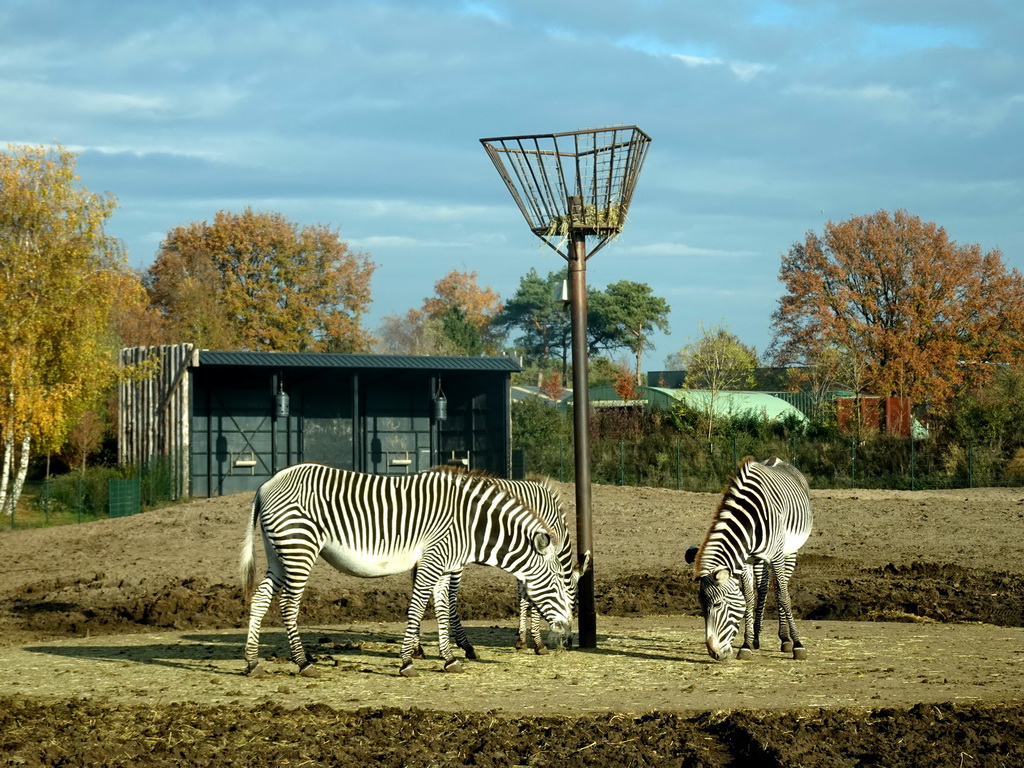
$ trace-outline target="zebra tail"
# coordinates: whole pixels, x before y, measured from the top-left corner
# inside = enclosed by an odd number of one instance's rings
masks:
[[[253,499],[250,523],[247,528],[242,547],[239,566],[243,582],[245,599],[246,603],[250,601],[254,588],[256,576],[255,545],[254,533],[258,519],[257,497]]]

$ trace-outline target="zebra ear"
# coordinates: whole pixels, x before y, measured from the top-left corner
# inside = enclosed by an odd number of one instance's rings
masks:
[[[716,583],[720,584],[725,584],[729,579],[731,575],[728,569],[722,569],[715,571],[713,575]]]
[[[534,535],[533,540],[534,545],[538,552],[545,553],[551,546],[551,538],[546,532],[539,532]]]
[[[685,552],[684,559],[687,564],[694,564],[699,548],[691,545]]]

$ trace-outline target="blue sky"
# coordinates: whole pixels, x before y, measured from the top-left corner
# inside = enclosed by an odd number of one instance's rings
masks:
[[[900,208],[944,227],[953,240],[1001,250],[1005,263],[1024,272],[1024,5],[1017,0],[684,0],[362,1],[308,2],[220,1],[6,0],[0,7],[0,145],[59,143],[77,152],[83,185],[119,198],[107,232],[124,240],[134,266],[148,267],[168,229],[227,210],[278,211],[299,224],[328,224],[377,263],[369,325],[423,303],[438,279],[453,269],[477,271],[480,281],[508,299],[531,266],[544,275],[565,263],[530,232],[478,141],[482,137],[571,131],[591,126],[637,125],[653,139],[623,234],[588,261],[587,280],[596,289],[623,278],[647,283],[672,306],[670,335],[658,334],[644,367],[653,370],[705,328],[722,323],[760,352],[771,340],[770,318],[780,294],[779,257],[810,230],[820,232],[826,221]]]

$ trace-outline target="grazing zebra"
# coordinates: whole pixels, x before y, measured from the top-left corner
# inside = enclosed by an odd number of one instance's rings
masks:
[[[562,543],[557,554],[560,572],[569,593],[570,600],[575,604],[578,581],[589,566],[590,552],[586,552],[582,566],[576,564],[560,497],[547,478],[523,480],[508,480],[474,470],[470,471],[456,467],[438,466],[428,471],[470,474],[493,483],[500,489],[515,496],[526,506],[536,512],[552,531],[556,539]],[[527,647],[527,635],[528,627],[535,652],[540,655],[547,653],[547,646],[541,636],[540,615],[532,606],[523,582],[517,579],[520,620],[516,648],[521,649]],[[461,571],[451,575],[449,606],[451,612],[450,624],[456,644],[466,652],[467,658],[473,659],[477,658],[475,650],[468,641],[457,610],[457,593],[462,575]]]
[[[561,544],[538,516],[513,497],[500,491],[495,485],[467,476],[433,473],[394,477],[357,473],[314,464],[300,464],[281,471],[264,483],[256,493],[240,562],[247,594],[252,596],[245,656],[247,674],[259,674],[258,645],[261,621],[277,593],[292,658],[305,676],[317,674],[296,630],[299,603],[313,565],[318,556],[342,572],[359,577],[378,577],[416,569],[401,657],[401,675],[415,676],[411,658],[418,643],[421,620],[432,596],[437,610],[439,644],[446,671],[460,671],[450,650],[448,622],[449,576],[473,562],[500,567],[526,582],[529,597],[556,633],[567,634],[571,619],[571,603],[560,572],[556,553]],[[268,562],[266,575],[255,590],[254,530],[260,525]]]
[[[744,621],[744,642],[738,653],[740,659],[749,658],[759,646],[761,621],[770,580],[775,583],[779,617],[779,635],[784,653],[792,652],[794,659],[804,659],[807,653],[798,637],[792,613],[788,585],[794,569],[797,551],[809,537],[813,520],[807,481],[796,468],[775,457],[759,464],[748,456],[741,463],[714,515],[701,548],[691,547],[686,554],[686,561],[694,563],[694,578],[698,583],[700,606],[705,619],[706,642],[709,654],[716,659],[726,660],[734,653],[731,644],[738,631],[740,620]]]

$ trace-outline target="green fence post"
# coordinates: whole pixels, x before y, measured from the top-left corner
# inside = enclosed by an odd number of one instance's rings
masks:
[[[968,476],[969,488],[973,488],[973,444],[969,445],[968,454]]]

